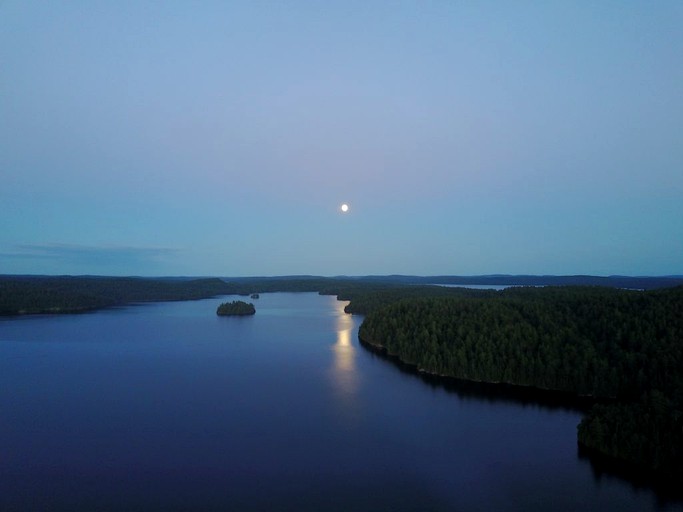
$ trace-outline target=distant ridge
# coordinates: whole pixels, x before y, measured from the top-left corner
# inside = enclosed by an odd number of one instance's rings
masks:
[[[683,285],[683,276],[623,276],[617,275],[609,276],[573,275],[558,276],[554,275],[519,275],[493,274],[491,275],[465,276],[449,275],[423,276],[398,275],[378,276],[380,275],[359,276],[354,279],[377,282],[395,282],[405,284],[489,285],[496,286],[564,286],[568,285],[599,286],[648,290]]]
[[[215,279],[219,279],[223,282],[242,286],[253,285],[271,285],[278,283],[304,284],[308,287],[315,288],[321,283],[333,284],[343,282],[387,284],[451,285],[532,286],[599,286],[646,290],[671,287],[683,285],[683,275],[649,276],[633,276],[613,275],[607,276],[579,275],[534,275],[524,274],[520,275],[502,274],[472,275],[441,275],[425,276],[393,274],[389,275],[375,275],[353,276],[339,275],[331,277],[310,275],[258,276],[234,277],[223,276],[218,278],[206,276],[120,277],[90,275],[86,276],[14,275],[0,275],[0,281],[7,280],[35,282],[41,280],[58,280],[67,281],[74,280],[96,282],[100,281],[123,280],[182,282]]]
[[[269,276],[247,277],[223,277],[226,281],[241,282],[250,281],[254,282],[280,280],[284,281],[295,280],[301,281],[326,280],[361,281],[365,282],[426,285],[431,284],[511,286],[564,286],[568,285],[583,286],[602,286],[618,288],[639,289],[645,290],[678,286],[683,284],[683,275],[649,276],[627,276],[621,275],[597,276],[580,274],[574,275],[530,275],[494,274],[467,276],[461,275],[443,275],[425,276],[392,274],[390,275],[364,275],[358,276],[338,275],[331,277],[308,275]]]
[[[346,281],[394,284],[418,284],[422,285],[435,284],[460,285],[523,286],[564,286],[568,285],[597,286],[648,290],[683,285],[683,275],[649,276],[627,276],[621,275],[597,276],[580,274],[574,275],[487,274],[483,275],[442,275],[424,276],[395,274],[387,275],[367,275],[355,276],[339,275],[331,277],[301,274],[299,275],[230,277],[226,276],[219,277],[224,281],[236,283],[283,282],[293,281],[304,282],[325,281]],[[122,279],[122,277],[104,276],[69,276],[25,275],[0,275],[0,279],[4,278],[33,280],[39,278],[82,278],[94,280],[103,279]],[[144,280],[186,281],[211,278],[211,276],[165,276],[161,277],[135,277]]]

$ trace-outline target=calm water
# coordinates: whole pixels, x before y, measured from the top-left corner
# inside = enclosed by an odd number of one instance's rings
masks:
[[[493,290],[500,291],[508,288],[519,287],[544,287],[544,285],[500,285],[478,284],[454,284],[432,283],[432,285],[453,288],[466,288],[470,289]]]
[[[512,287],[514,286],[510,285],[489,285],[467,284],[450,284],[436,283],[432,283],[432,285],[445,287],[452,288],[466,288],[471,289],[494,290],[501,290]]]
[[[580,412],[462,395],[431,386],[359,346],[356,335],[360,319],[343,314],[343,303],[330,296],[262,293],[254,318],[218,318],[214,310],[223,299],[142,305],[71,316],[24,318],[0,321],[0,510],[279,510],[516,511],[553,510],[640,511],[661,509],[654,494],[612,477],[596,478],[588,462],[577,457],[576,435]]]

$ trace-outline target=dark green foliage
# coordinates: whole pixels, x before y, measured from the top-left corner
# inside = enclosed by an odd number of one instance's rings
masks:
[[[279,278],[243,278],[231,280],[226,280],[225,283],[230,290],[229,294],[248,295],[255,293],[284,292],[318,292],[322,289],[336,286],[338,284],[343,284],[344,281],[331,278]]]
[[[227,282],[219,278],[199,279],[166,279],[72,276],[49,277],[45,276],[0,276],[0,315],[40,314],[53,313],[72,313],[139,302],[200,299],[221,295],[246,295],[269,292],[317,292],[336,295],[346,289],[358,292],[366,287],[362,282],[354,279],[316,278],[242,278]],[[376,289],[377,285],[367,285],[367,289]]]
[[[217,315],[222,316],[238,316],[255,315],[255,308],[253,304],[242,301],[233,301],[220,304],[217,309]]]
[[[635,403],[619,403],[607,405],[595,405],[578,426],[578,440],[584,446],[607,457],[621,461],[634,467],[643,467],[656,471],[674,481],[683,482],[683,417],[680,409],[675,408],[673,402],[660,392],[655,391]]]
[[[618,400],[616,405],[595,408],[581,426],[579,441],[610,456],[633,461],[652,469],[683,468],[681,456],[681,412],[683,408],[683,287],[645,292],[583,287],[511,288],[485,298],[418,298],[400,301],[367,314],[358,334],[364,342],[383,347],[402,360],[432,373],[465,379],[530,386]]]
[[[229,293],[228,285],[219,279],[171,280],[132,278],[68,277],[48,277],[8,278],[0,278],[0,315],[48,313],[70,313],[137,302],[199,299]]]
[[[575,392],[579,394],[635,400],[650,389],[667,389],[679,402],[683,394],[683,384],[677,376],[680,372],[683,355],[681,336],[683,332],[683,287],[650,292],[634,292],[603,288],[566,287],[562,288],[511,288],[484,298],[420,298],[403,300],[370,313],[361,326],[359,335],[364,341],[384,347],[391,353],[430,372],[474,380],[501,382]]]
[[[429,282],[454,282],[480,284],[506,284],[524,282],[539,284],[596,281],[605,286],[633,286],[641,288],[653,287],[680,282],[680,278],[625,278],[620,277],[596,278],[589,276],[488,276],[466,277],[447,276],[431,277],[401,276],[368,276],[361,278],[329,278],[309,276],[235,278],[231,279],[158,279],[69,276],[50,277],[46,276],[0,276],[0,315],[47,313],[70,313],[135,302],[196,299],[222,295],[248,295],[252,293],[279,292],[316,292],[329,295],[337,295],[340,300],[351,300],[346,312],[365,314],[379,307],[410,297],[484,297],[498,295],[495,291],[427,286]]]
[[[325,295],[337,295],[340,300],[354,300],[347,308],[348,312],[365,313],[375,308],[406,297],[417,296],[458,296],[463,293],[474,295],[488,292],[433,286],[411,286],[364,281],[359,279],[302,277],[298,278],[243,278],[227,281],[215,278],[191,280],[187,279],[162,279],[62,276],[58,277],[0,276],[0,315],[34,314],[39,313],[70,313],[137,302],[198,299],[222,295],[250,295],[254,293],[279,292],[318,292]]]
[[[375,285],[368,283],[364,283],[354,286],[345,286],[337,287],[336,292],[339,300],[351,300],[350,304],[345,309],[346,313],[361,314],[367,314],[379,308],[410,298],[450,297],[459,298],[482,298],[495,296],[498,292],[491,290],[483,290],[451,287],[420,285]]]

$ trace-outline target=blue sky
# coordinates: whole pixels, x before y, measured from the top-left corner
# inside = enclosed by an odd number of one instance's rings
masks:
[[[43,2],[6,0],[0,3],[0,273],[146,275],[421,274],[485,274],[489,273],[666,275],[683,273],[683,2],[397,2],[125,2],[95,1]],[[351,205],[348,214],[338,211],[344,201]]]

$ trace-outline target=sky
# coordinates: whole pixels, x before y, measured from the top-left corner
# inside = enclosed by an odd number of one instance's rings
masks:
[[[462,1],[276,1],[0,1],[0,274],[200,275],[237,276],[309,274],[322,275],[411,274],[416,275],[543,274],[683,275],[683,1],[468,2]]]

